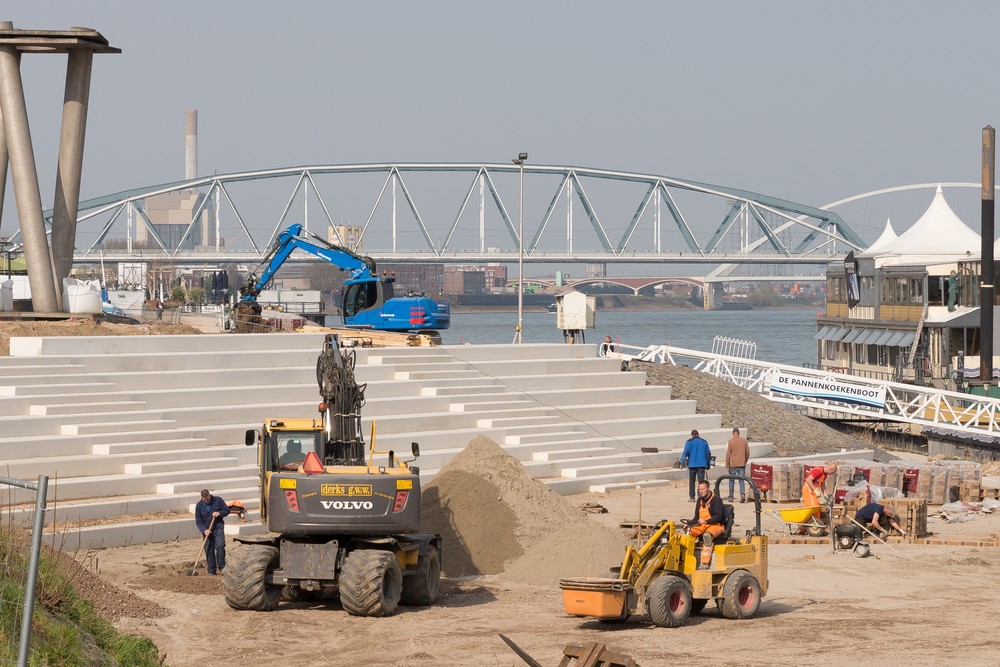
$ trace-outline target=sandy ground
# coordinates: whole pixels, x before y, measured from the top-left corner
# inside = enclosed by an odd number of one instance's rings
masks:
[[[151,637],[166,655],[169,665],[245,665],[252,661],[298,665],[343,664],[388,665],[524,665],[497,635],[504,632],[543,665],[558,665],[565,644],[599,642],[631,655],[642,666],[705,660],[705,646],[712,645],[710,664],[735,665],[759,664],[800,665],[806,652],[808,664],[840,665],[883,664],[997,664],[995,642],[989,633],[1000,596],[1000,549],[907,545],[874,548],[874,556],[862,560],[844,552],[833,553],[829,545],[771,545],[769,564],[769,589],[758,616],[748,621],[725,621],[711,606],[682,629],[661,629],[639,617],[617,626],[566,616],[557,585],[524,585],[497,575],[446,579],[438,605],[426,608],[404,608],[394,617],[378,619],[349,617],[336,602],[284,604],[272,613],[238,612],[229,609],[221,596],[219,578],[182,576],[200,547],[193,541],[113,549],[99,552],[100,576],[168,609],[164,618],[122,618],[117,626]],[[608,496],[590,494],[567,499],[575,505],[598,501],[610,511],[590,518],[609,527],[638,519],[640,494],[632,490]],[[643,492],[641,498],[643,522],[689,515],[686,487]],[[971,540],[1000,531],[1000,517],[990,514],[959,525],[931,521],[935,535]],[[737,533],[752,524],[751,505],[737,505]],[[781,526],[765,515],[762,525],[776,535]],[[596,572],[566,572],[565,576],[593,576]]]

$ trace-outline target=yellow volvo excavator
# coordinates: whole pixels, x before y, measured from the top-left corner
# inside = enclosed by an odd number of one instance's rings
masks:
[[[275,609],[281,599],[292,600],[338,594],[345,611],[356,616],[383,616],[392,614],[399,604],[428,605],[435,601],[439,592],[441,535],[419,533],[420,509],[419,469],[399,459],[393,451],[379,452],[365,444],[361,431],[360,416],[366,385],[358,385],[354,376],[355,352],[340,350],[336,334],[328,334],[316,366],[321,399],[318,418],[266,419],[261,429],[246,432],[246,445],[259,445],[261,519],[269,533],[238,537],[222,579],[225,600],[233,609],[267,611]],[[419,455],[418,443],[412,443],[413,459]]]

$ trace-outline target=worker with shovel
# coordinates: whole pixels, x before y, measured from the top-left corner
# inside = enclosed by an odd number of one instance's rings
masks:
[[[206,556],[206,564],[209,575],[215,575],[223,570],[225,566],[225,547],[224,518],[231,512],[223,499],[212,495],[208,489],[202,489],[201,494],[201,500],[196,506],[195,514],[196,524],[200,532],[204,537],[204,548]]]

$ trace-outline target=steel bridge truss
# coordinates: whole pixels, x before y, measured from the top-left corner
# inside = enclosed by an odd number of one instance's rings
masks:
[[[902,383],[885,382],[846,374],[842,374],[663,345],[655,345],[643,348],[622,345],[621,358],[680,365],[679,360],[694,361],[694,368],[764,396],[770,400],[800,407],[824,410],[842,416],[878,421],[890,421],[938,428],[970,436],[991,439],[1000,435],[1000,400]],[[777,374],[781,373],[814,380],[833,382],[885,392],[885,408],[861,406],[831,399],[792,395],[772,390],[772,383]]]
[[[77,261],[93,259],[109,239],[121,238],[122,218],[134,223],[143,226],[156,247],[152,252],[177,261],[192,255],[205,259],[216,253],[248,260],[261,258],[283,228],[302,219],[308,229],[310,200],[319,203],[321,222],[334,230],[332,242],[354,248],[364,244],[364,251],[385,261],[458,262],[513,261],[518,255],[518,187],[502,189],[497,182],[518,173],[520,166],[505,164],[388,163],[297,167],[227,174],[135,189],[80,202],[77,229],[91,229],[91,242],[77,245]],[[725,261],[768,264],[822,264],[837,256],[836,247],[861,249],[866,244],[835,212],[737,189],[662,176],[566,166],[524,165],[526,198],[524,261],[719,263]],[[382,186],[366,194],[355,189],[349,195],[352,200],[371,198],[358,239],[342,239],[334,216],[341,216],[346,200],[324,193],[325,178],[373,173]],[[246,207],[232,195],[232,184],[284,178],[292,182],[283,211],[269,223],[247,219]],[[177,243],[168,243],[144,210],[145,199],[159,195],[194,192],[199,195],[187,226]],[[429,172],[436,181],[448,173],[465,177],[464,196],[453,201],[453,214],[424,216],[417,201],[437,203],[440,194],[424,195],[412,181]],[[215,231],[214,241],[194,252],[182,249],[206,219]],[[245,238],[249,248],[234,253],[220,242],[223,226]],[[459,242],[455,232],[471,226],[469,209],[478,209],[478,242]],[[703,209],[724,210],[721,221],[705,214]],[[709,205],[679,201],[697,194]],[[614,208],[634,212],[627,214],[606,212]],[[715,229],[711,234],[699,234],[695,229]],[[597,182],[611,183],[611,193]],[[565,239],[555,238],[564,225]],[[130,244],[124,254],[135,256]],[[375,237],[391,240],[377,244]],[[545,209],[535,203],[547,201]]]

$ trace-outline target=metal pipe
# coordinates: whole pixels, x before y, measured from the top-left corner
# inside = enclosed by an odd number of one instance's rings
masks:
[[[523,344],[523,273],[524,251],[523,206],[524,163],[529,155],[525,152],[521,152],[512,162],[519,166],[520,181],[519,196],[519,219],[518,242],[518,296],[517,301],[518,311],[517,324],[513,343]]]
[[[20,56],[15,47],[0,47],[0,107],[3,111],[5,135],[9,155],[12,178],[34,311],[39,312],[58,312],[59,302],[56,294],[52,261],[46,236],[35,161],[33,152],[20,68]],[[9,29],[13,26],[8,22],[0,24],[0,29]]]
[[[22,616],[18,662],[19,667],[27,667],[28,661],[30,638],[41,546],[42,533],[44,528],[44,515],[46,507],[48,476],[39,475],[37,485],[25,483],[16,484],[25,488],[35,488],[36,492],[32,539],[25,590],[24,606]],[[15,480],[7,480],[8,484]]]
[[[86,49],[74,49],[69,52],[66,79],[53,211],[51,244],[54,261],[55,285],[57,297],[61,294],[62,279],[68,276],[72,268],[80,193],[86,126],[93,59],[93,52]]]
[[[993,362],[993,341],[994,331],[993,320],[995,285],[994,280],[994,256],[993,252],[994,236],[995,132],[994,127],[986,126],[982,133],[981,251],[980,314],[981,349],[980,354],[980,377],[985,388],[992,384]]]

